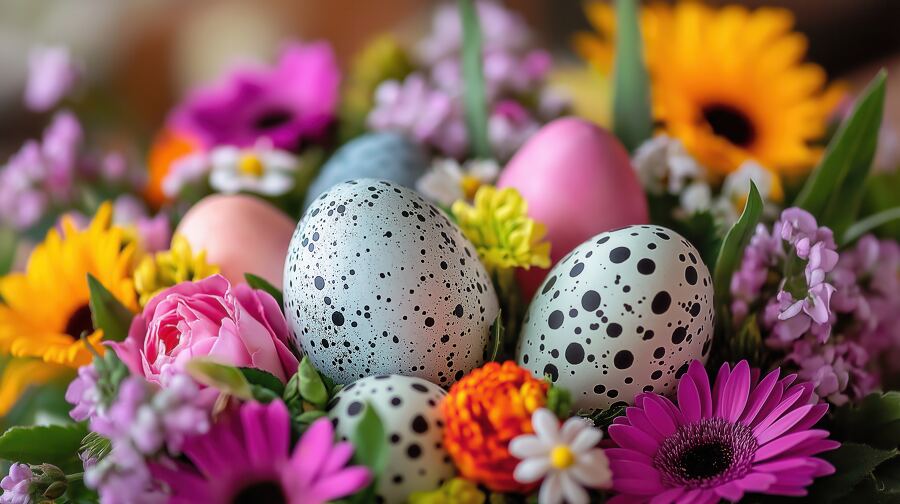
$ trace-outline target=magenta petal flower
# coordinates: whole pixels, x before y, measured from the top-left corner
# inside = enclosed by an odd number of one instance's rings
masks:
[[[184,453],[197,469],[180,464],[170,465],[153,464],[152,470],[156,478],[166,484],[171,491],[170,504],[205,502],[263,502],[293,504],[317,504],[353,494],[369,484],[371,477],[368,469],[360,466],[346,466],[352,455],[352,446],[346,442],[335,443],[332,425],[326,417],[314,422],[290,453],[290,417],[283,402],[274,400],[271,404],[247,403],[229,417],[220,420],[207,434],[189,439],[185,442]]]
[[[613,487],[619,494],[610,502],[627,503],[670,503],[674,502],[715,503],[721,500],[738,501],[748,492],[795,496],[806,496],[806,487],[817,477],[833,473],[834,467],[813,455],[839,447],[839,443],[827,439],[828,431],[810,428],[828,411],[825,403],[810,404],[813,388],[810,383],[795,384],[796,374],[781,378],[777,369],[760,379],[758,370],[751,370],[746,360],[732,368],[726,363],[720,369],[712,387],[702,364],[695,359],[678,384],[677,405],[661,395],[644,393],[636,397],[634,406],[626,409],[626,415],[616,419],[609,429],[609,434],[618,447],[605,450],[613,473]]]
[[[320,140],[335,118],[339,95],[340,73],[333,51],[327,43],[319,42],[306,45],[295,43],[288,45],[274,68],[244,68],[233,72],[216,84],[196,91],[174,111],[168,123],[172,129],[195,138],[208,149],[219,145],[250,146],[263,138],[270,140],[274,147],[289,150],[297,148],[306,140]]]

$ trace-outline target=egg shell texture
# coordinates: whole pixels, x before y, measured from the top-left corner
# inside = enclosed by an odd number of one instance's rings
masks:
[[[498,181],[498,187],[512,187],[518,190],[528,203],[528,215],[547,227],[546,240],[551,243],[551,260],[554,264],[581,243],[598,233],[629,225],[648,223],[648,209],[646,197],[633,168],[626,150],[616,138],[607,131],[584,119],[568,117],[555,120],[542,127],[516,154],[505,167]],[[530,299],[548,272],[544,269],[519,270],[518,275],[525,300]]]
[[[422,146],[401,134],[394,132],[379,132],[366,134],[348,143],[337,150],[324,166],[308,190],[304,208],[308,208],[317,197],[338,183],[354,179],[373,178],[390,181],[409,187],[414,187],[415,183],[427,169],[430,162]]]
[[[491,326],[498,313],[498,301],[491,282],[471,243],[446,216],[414,191],[385,181],[365,179],[339,184],[316,200],[299,224],[291,243],[284,273],[285,313],[300,346],[318,369],[343,385],[372,374],[395,374],[418,376],[447,387],[484,361]]]
[[[444,423],[439,405],[447,393],[440,387],[420,378],[392,375],[381,375],[362,379],[349,385],[336,395],[330,407],[329,416],[335,425],[336,434],[343,439],[349,439],[363,415],[365,405],[369,404],[376,412],[385,428],[389,447],[389,463],[376,488],[377,502],[404,503],[412,492],[433,490],[454,476],[455,468],[442,443]]]
[[[192,207],[180,222],[175,232],[184,236],[195,252],[206,251],[206,261],[219,267],[223,275],[233,284],[245,282],[245,273],[251,273],[263,278],[277,287],[281,288],[283,269],[288,248],[296,222],[278,209],[257,197],[245,195],[213,195],[205,198]]]
[[[694,358],[705,361],[710,349],[714,323],[713,288],[708,270],[695,247],[671,230],[656,226],[631,226],[595,236],[578,247],[551,270],[529,307],[524,324],[517,354],[519,364],[539,375],[548,374],[554,383],[570,390],[576,408],[606,408],[619,401],[630,403],[639,392],[673,393],[677,380]]]

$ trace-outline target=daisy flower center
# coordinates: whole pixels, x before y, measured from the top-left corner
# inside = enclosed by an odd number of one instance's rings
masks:
[[[258,481],[245,486],[235,493],[231,500],[231,504],[253,504],[262,502],[274,504],[287,504],[287,499],[279,483],[275,481]]]
[[[715,135],[724,138],[734,145],[744,148],[749,147],[755,139],[756,133],[754,125],[746,114],[737,108],[726,104],[711,104],[702,108],[702,116],[709,125]]]
[[[688,488],[705,488],[714,487],[744,476],[750,469],[758,444],[750,429],[742,424],[729,422],[721,418],[709,418],[680,428],[677,432],[662,443],[654,458],[654,465],[670,485]]]
[[[89,305],[85,304],[74,310],[69,318],[65,328],[65,333],[71,336],[74,340],[78,340],[83,333],[93,333],[94,330],[92,317]]]
[[[264,171],[264,167],[262,161],[255,155],[251,153],[247,153],[242,155],[239,161],[238,166],[241,173],[255,177],[259,177],[263,175]]]
[[[563,470],[568,468],[575,464],[575,458],[571,449],[565,445],[557,445],[552,450],[550,454],[550,461],[553,468]]]

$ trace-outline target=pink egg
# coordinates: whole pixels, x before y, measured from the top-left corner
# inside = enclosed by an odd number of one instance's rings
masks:
[[[219,266],[223,275],[234,284],[244,282],[244,273],[251,273],[263,278],[278,288],[282,287],[283,267],[296,222],[278,209],[258,198],[244,195],[212,195],[201,200],[188,211],[175,231],[184,235],[194,250],[206,250],[208,262]]]
[[[580,244],[598,233],[630,225],[649,222],[646,197],[633,169],[627,151],[612,134],[590,122],[575,117],[566,117],[550,122],[529,139],[508,163],[498,181],[498,187],[512,187],[518,190],[528,203],[530,216],[547,226],[547,238],[551,244],[551,259],[554,264]],[[517,272],[525,301],[529,300],[545,277],[548,270],[534,268]]]

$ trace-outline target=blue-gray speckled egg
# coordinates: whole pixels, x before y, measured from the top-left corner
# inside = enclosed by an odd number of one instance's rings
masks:
[[[385,427],[385,434],[389,449],[389,465],[376,484],[376,501],[391,504],[407,503],[409,495],[415,492],[429,491],[439,487],[455,475],[455,467],[443,445],[444,423],[440,405],[446,394],[443,389],[421,378],[393,375],[380,375],[359,380],[349,385],[339,392],[329,406],[329,416],[335,425],[336,434],[342,439],[350,439],[363,416],[367,404],[372,407]]]
[[[414,187],[416,181],[426,170],[429,164],[429,159],[422,146],[403,135],[395,132],[378,132],[366,134],[342,146],[326,163],[308,190],[304,206],[305,211],[319,195],[338,183],[354,179],[369,178],[391,181],[407,187]]]
[[[639,225],[602,233],[581,244],[551,270],[530,305],[523,326],[517,359],[520,364],[539,375],[549,375],[553,382],[570,391],[576,408],[606,408],[618,401],[630,403],[638,393],[650,391],[665,394],[673,392],[678,378],[694,359],[707,360],[712,339],[714,318],[713,287],[709,272],[695,247],[675,232],[659,226]]]
[[[446,387],[483,363],[491,325],[499,312],[497,297],[488,275],[472,245],[445,215],[413,190],[385,181],[362,179],[338,184],[315,200],[295,230],[286,259],[283,285],[286,317],[301,349],[323,373],[344,384],[372,375],[391,374],[417,376]]]

